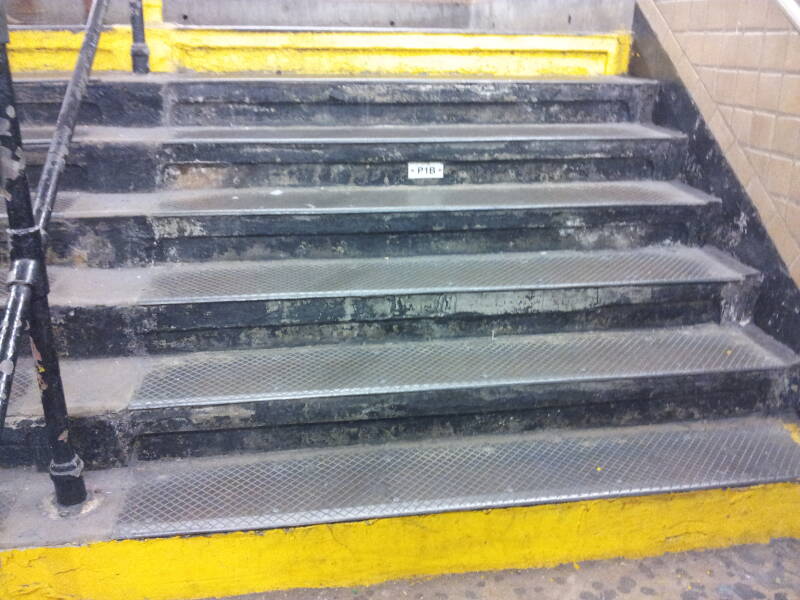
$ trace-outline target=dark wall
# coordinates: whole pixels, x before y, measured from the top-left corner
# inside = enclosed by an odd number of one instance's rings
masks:
[[[708,224],[708,243],[727,251],[743,262],[760,270],[764,276],[764,283],[755,310],[755,324],[796,351],[800,352],[800,293],[770,238],[753,204],[728,163],[696,106],[679,78],[673,65],[638,7],[634,15],[634,44],[630,75],[662,80],[653,116],[655,124],[682,131],[689,136],[689,147],[681,169],[681,179],[692,186],[720,198],[723,203],[720,219]]]

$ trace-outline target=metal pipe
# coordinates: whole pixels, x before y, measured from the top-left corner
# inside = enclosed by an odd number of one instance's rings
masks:
[[[55,487],[56,500],[63,505],[79,504],[86,499],[86,490],[82,474],[83,462],[74,450],[69,439],[68,418],[47,300],[49,289],[45,265],[42,231],[34,216],[23,151],[7,48],[8,35],[0,38],[0,174],[2,178],[2,194],[5,199],[8,216],[10,252],[15,269],[11,274],[12,284],[11,295],[0,336],[0,342],[7,341],[8,345],[0,346],[0,357],[10,360],[11,364],[0,361],[0,370],[9,371],[0,382],[0,390],[8,401],[8,392],[13,378],[14,362],[21,328],[18,324],[27,317],[30,336],[39,377],[39,384],[48,438],[52,454],[50,475]],[[93,7],[93,16],[103,16],[97,1]],[[5,21],[5,1],[0,6],[0,21]],[[52,184],[57,185],[59,170],[53,174]],[[0,35],[7,29],[0,24]],[[98,0],[106,7],[108,0]]]
[[[57,119],[55,133],[51,141],[41,177],[36,193],[35,210],[37,224],[41,231],[45,231],[50,220],[61,174],[63,171],[77,120],[80,107],[89,79],[105,16],[110,0],[94,0],[87,23],[83,43]]]
[[[133,71],[138,74],[145,74],[149,73],[149,50],[145,36],[145,27],[142,0],[130,0],[130,8],[132,31],[132,40],[131,51]]]
[[[50,309],[47,294],[38,294],[35,286],[29,310],[29,331],[32,353],[35,363],[46,426],[46,434],[52,457],[50,468],[50,476],[55,485],[58,503],[67,506],[78,504],[86,500],[86,490],[82,475],[84,463],[73,448],[70,439],[68,416],[57,350],[50,315]]]
[[[5,307],[5,311],[0,329],[0,435],[6,415],[19,353],[19,341],[25,331],[32,290],[32,285],[38,265],[34,261],[26,260],[15,261],[9,276],[9,294]]]

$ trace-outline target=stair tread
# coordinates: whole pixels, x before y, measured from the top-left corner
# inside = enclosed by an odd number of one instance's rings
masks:
[[[147,372],[130,405],[132,409],[220,404],[253,400],[260,401],[395,393],[450,389],[465,389],[522,384],[538,384],[663,376],[710,372],[726,372],[784,368],[795,360],[794,354],[768,338],[760,339],[757,330],[708,324],[697,326],[657,329],[565,333],[373,344],[345,344],[228,352],[199,353],[158,359]]]
[[[149,356],[63,360],[64,387],[72,400],[70,414],[83,415],[112,410],[221,405],[244,402],[325,398],[424,391],[470,389],[522,384],[535,385],[780,369],[797,364],[799,357],[752,325],[746,327],[708,324],[668,328],[598,331],[365,344],[337,344],[252,350],[232,350]],[[37,415],[40,409],[27,358],[19,365],[9,416]]]
[[[152,128],[130,127],[81,126],[76,129],[74,139],[79,142],[169,143],[174,144],[215,143],[242,144],[263,142],[273,144],[309,144],[412,143],[442,143],[508,141],[619,140],[684,139],[683,133],[644,123],[619,122],[615,123],[553,124],[449,124],[366,126],[301,126],[265,127],[244,126],[222,127],[158,127]],[[48,144],[54,128],[49,126],[31,126],[25,128],[23,135],[26,145]]]
[[[297,259],[278,261],[233,261],[177,264],[109,269],[50,267],[52,304],[65,306],[180,304],[190,302],[220,302],[337,297],[372,297],[396,294],[423,294],[687,283],[739,281],[756,272],[712,249],[677,246],[655,246],[627,250],[561,251],[344,259]]]
[[[779,370],[798,364],[798,356],[754,326],[705,324],[670,328],[597,331],[363,344],[336,344],[252,350],[231,350],[163,355],[64,360],[61,367],[66,394],[71,398],[70,414],[76,417],[111,412],[176,407],[222,406],[240,403],[289,401],[447,390],[488,389],[500,386],[567,384],[723,373]],[[29,418],[41,410],[30,359],[20,359],[8,414],[12,418]]]
[[[707,426],[662,426],[624,430],[565,432],[420,444],[400,444],[360,449],[285,454],[270,458],[241,457],[224,462],[202,461],[142,466],[123,506],[115,529],[121,537],[248,528],[267,528],[438,512],[538,504],[788,481],[800,477],[800,449],[780,422],[754,419]],[[200,488],[209,494],[200,505],[195,501]],[[238,482],[237,494],[230,494],[226,483]]]
[[[311,126],[278,128],[274,127],[194,127],[176,128],[173,134],[177,140],[225,142],[247,142],[261,140],[283,142],[350,143],[389,141],[394,142],[434,142],[512,140],[610,139],[642,139],[679,137],[683,135],[660,127],[639,123],[600,123],[570,124],[468,124],[446,125],[434,124],[410,126],[389,125],[385,126]]]
[[[187,190],[167,190],[154,193],[110,193],[64,192],[59,195],[54,214],[57,219],[147,215],[157,217],[216,215],[292,215],[527,210],[548,210],[578,208],[629,207],[704,206],[719,200],[678,182],[652,181],[638,181],[519,184],[492,184],[448,186],[397,186],[371,187],[367,186],[238,188]]]
[[[70,520],[41,519],[40,503],[49,482],[38,473],[22,470],[7,471],[0,488],[0,521],[5,547],[53,545],[110,539],[205,533],[247,529],[266,529],[419,514],[545,504],[745,486],[796,480],[800,475],[800,448],[782,420],[770,418],[740,418],[711,423],[675,424],[568,431],[559,430],[498,437],[484,436],[433,442],[421,442],[159,461],[92,473],[92,485],[104,491],[104,502],[83,517],[80,529]]]

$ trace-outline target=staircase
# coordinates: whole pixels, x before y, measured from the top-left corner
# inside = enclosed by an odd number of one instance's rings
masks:
[[[761,280],[760,273],[705,242],[720,218],[720,201],[680,182],[686,136],[651,123],[658,82],[627,78],[557,81],[356,80],[106,76],[90,86],[50,231],[51,302],[64,360],[62,368],[77,450],[92,468],[129,466],[112,535],[128,537],[268,527],[780,481],[798,477],[789,463],[764,460],[765,446],[788,458],[796,451],[777,420],[791,404],[789,378],[799,358],[750,322]],[[6,465],[46,464],[36,390],[21,366],[1,454]],[[55,81],[30,79],[17,82],[30,170],[38,173],[64,86]],[[443,162],[442,179],[408,179],[408,162]],[[87,474],[107,482],[116,469]]]

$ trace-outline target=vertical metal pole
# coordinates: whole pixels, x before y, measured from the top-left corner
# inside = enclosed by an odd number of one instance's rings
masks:
[[[8,277],[9,289],[9,295],[5,305],[5,311],[0,329],[0,434],[5,420],[6,414],[11,395],[13,381],[17,366],[17,361],[22,340],[26,333],[32,289],[38,267],[34,261],[21,260],[14,263]]]
[[[25,164],[7,49],[8,39],[4,0],[0,4],[0,104],[0,166],[9,224],[9,236],[12,261],[27,260],[33,261],[38,272],[31,283],[31,303],[28,312],[28,323],[39,383],[48,439],[52,454],[50,475],[55,487],[57,501],[63,505],[76,505],[86,500],[86,490],[82,475],[83,462],[74,450],[69,439],[68,417],[50,317],[47,295],[49,290],[45,266],[41,231],[35,222]]]
[[[133,41],[131,47],[131,53],[134,73],[143,74],[149,73],[149,49],[146,42],[142,0],[130,0],[130,9]]]

